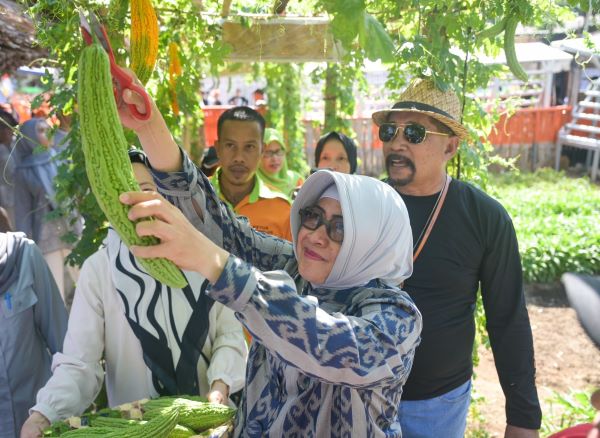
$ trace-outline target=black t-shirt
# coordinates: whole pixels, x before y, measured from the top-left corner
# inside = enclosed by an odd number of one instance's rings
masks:
[[[532,335],[523,294],[522,271],[515,232],[510,217],[499,203],[481,191],[468,184],[454,180],[450,184],[445,202],[432,231],[415,264],[412,276],[406,280],[403,287],[412,297],[423,316],[422,340],[417,349],[411,373],[404,388],[403,400],[418,400],[437,397],[465,383],[472,376],[472,351],[475,333],[474,312],[480,282],[489,335],[501,384],[507,399],[507,421],[514,426],[536,429],[540,427],[541,413],[535,385],[535,373]],[[414,242],[419,237],[438,197],[437,193],[430,196],[401,195],[409,211]]]

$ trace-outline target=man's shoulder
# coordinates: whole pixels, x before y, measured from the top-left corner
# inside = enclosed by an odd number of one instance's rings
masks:
[[[455,193],[465,202],[476,205],[479,205],[496,210],[505,210],[500,201],[496,199],[479,187],[472,183],[454,179],[451,186],[454,186]]]
[[[492,196],[473,184],[465,181],[453,180],[451,187],[453,195],[449,196],[450,200],[449,205],[462,209],[466,215],[472,218],[476,218],[479,222],[495,224],[503,223],[512,221],[508,212],[501,202]]]

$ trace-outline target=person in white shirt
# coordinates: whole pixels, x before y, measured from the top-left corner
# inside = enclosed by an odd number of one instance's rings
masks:
[[[36,404],[30,410],[30,416],[21,431],[21,438],[37,437],[52,422],[82,413],[94,400],[101,388],[104,376],[100,361],[103,357],[106,362],[106,384],[109,407],[145,398],[176,394],[194,394],[207,395],[210,402],[227,403],[229,394],[239,391],[244,385],[247,348],[240,323],[236,319],[233,311],[208,297],[204,292],[209,282],[195,272],[183,272],[189,284],[183,289],[175,290],[159,283],[143,271],[115,231],[110,229],[103,246],[83,263],[70,316],[63,351],[54,356],[52,367],[53,375],[45,386],[38,392]],[[130,155],[140,187],[143,191],[156,191],[156,186],[150,173],[145,155],[139,151],[131,151]]]

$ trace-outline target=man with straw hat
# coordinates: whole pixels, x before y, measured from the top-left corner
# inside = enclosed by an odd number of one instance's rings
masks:
[[[391,109],[375,112],[372,117],[379,129],[388,176],[386,181],[398,191],[408,208],[413,235],[414,271],[403,287],[411,296],[422,313],[424,324],[421,344],[417,349],[413,368],[405,387],[400,408],[403,434],[408,437],[464,437],[471,390],[472,354],[475,332],[474,315],[478,290],[480,287],[487,320],[487,327],[498,374],[506,399],[506,437],[537,437],[541,421],[541,412],[535,384],[535,369],[532,335],[523,293],[522,272],[516,236],[510,217],[499,203],[472,185],[450,178],[446,171],[446,165],[457,153],[460,141],[468,139],[468,131],[460,122],[461,106],[458,98],[453,91],[440,91],[431,80],[417,79],[411,83]]]

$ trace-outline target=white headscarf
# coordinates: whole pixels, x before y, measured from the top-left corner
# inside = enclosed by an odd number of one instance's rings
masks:
[[[320,170],[309,177],[300,190],[291,210],[291,225],[295,253],[300,221],[299,210],[304,207],[315,205],[328,187],[335,183],[338,190],[344,225],[344,239],[331,272],[323,284],[313,284],[313,286],[340,289],[362,286],[374,279],[379,279],[391,286],[397,286],[412,274],[412,261],[413,251],[412,234],[407,209],[399,194],[387,184],[370,177],[359,175],[352,175],[326,170]]]

